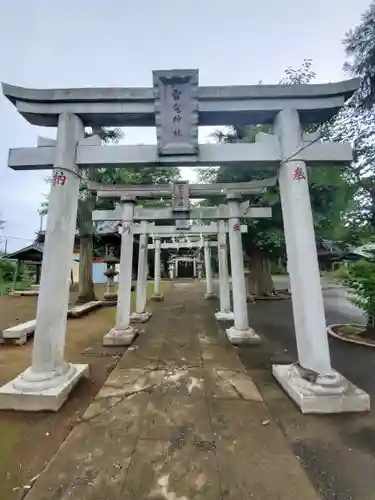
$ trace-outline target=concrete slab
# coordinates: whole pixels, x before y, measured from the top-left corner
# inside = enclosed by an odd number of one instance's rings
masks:
[[[193,442],[202,441],[213,442],[213,436],[210,424],[207,402],[204,399],[188,396],[169,394],[162,394],[157,391],[151,395],[150,401],[143,419],[142,427],[140,433],[140,438],[155,439],[160,439],[170,441],[181,439],[188,440]]]
[[[110,396],[106,386],[106,391],[91,404],[82,417],[82,421],[90,424],[93,433],[101,435],[107,429],[111,429],[112,436],[119,440],[125,435],[132,435],[138,437],[142,421],[149,399],[149,393],[146,391],[137,392],[129,395],[127,394],[121,396],[115,397]]]
[[[191,343],[185,344],[183,348],[179,342],[175,342],[173,343],[164,343],[164,344],[160,353],[160,362],[163,364],[160,366],[193,367],[200,367],[202,363],[201,358],[198,347],[198,343]]]
[[[12,327],[3,330],[2,335],[3,339],[11,342],[17,345],[24,345],[27,341],[27,336],[31,335],[34,333],[36,326],[36,319],[31,320]]]
[[[283,388],[292,399],[299,407],[302,413],[306,414],[311,413],[319,413],[324,414],[350,412],[365,412],[370,410],[370,396],[365,392],[353,384],[342,377],[343,390],[337,390],[340,388],[325,386],[318,384],[314,384],[298,375],[293,364],[289,365],[273,365],[272,369],[272,373]]]
[[[112,375],[98,394],[96,399],[128,396],[143,391],[149,391],[159,386],[164,376],[164,371],[146,371],[142,369],[132,369],[128,370],[118,369],[112,373]]]
[[[140,439],[138,443],[125,481],[123,486],[121,498],[128,500],[154,499],[179,500],[216,500],[222,498],[218,478],[214,449],[202,449],[196,444],[187,443],[183,440],[176,439],[170,442],[166,441],[144,440]]]
[[[316,493],[297,458],[287,444],[286,440],[277,424],[273,420],[265,405],[261,403],[245,401],[229,401],[217,400],[210,403],[213,430],[216,437],[216,454],[220,475],[220,480],[224,498],[230,500],[253,498],[257,500],[290,500],[294,499],[313,500],[320,500],[320,496]]]
[[[92,301],[80,305],[76,305],[69,309],[68,312],[68,317],[80,317],[102,306],[102,301]]]
[[[246,371],[245,368],[238,357],[233,347],[229,346],[215,345],[211,345],[209,346],[201,346],[201,350],[203,362],[203,366],[206,368],[212,368],[225,370],[225,369],[229,370],[242,372]]]
[[[159,389],[162,394],[171,394],[177,396],[181,395],[199,397],[206,397],[204,378],[204,372],[202,368],[178,368],[174,367],[166,371],[162,382]]]
[[[15,291],[10,293],[9,295],[14,296],[38,296],[39,294],[39,290],[26,290],[22,291]]]
[[[96,436],[94,448],[93,446],[91,425],[84,423],[75,428],[64,445],[64,454],[58,453],[51,461],[46,472],[42,474],[37,484],[30,491],[27,496],[27,500],[40,500],[44,498],[64,498],[72,500],[85,500],[94,499],[97,491],[97,498],[105,499],[120,498],[121,487],[126,477],[128,469],[136,442],[136,436],[132,435],[123,436],[120,441],[118,435],[113,433],[112,427],[103,428],[101,433]],[[48,496],[41,496],[41,491],[46,492]],[[65,453],[69,455],[69,461],[65,459]]]
[[[162,346],[161,344],[151,344],[142,348],[135,344],[133,350],[128,350],[124,355],[119,362],[119,367],[122,369],[126,369],[137,368],[145,370],[152,370],[156,369],[159,365],[159,356]]]
[[[89,366],[85,364],[74,364],[75,372],[73,376],[60,385],[56,387],[35,392],[26,392],[15,389],[14,384],[21,378],[22,374],[17,377],[12,381],[4,385],[0,389],[0,410],[34,411],[51,411],[56,412],[63,404],[71,391],[81,378],[88,375],[89,371]]]
[[[227,370],[205,369],[204,374],[205,381],[208,397],[218,399],[234,399],[247,400],[259,402],[263,402],[263,399],[257,388],[251,378],[247,373]]]
[[[205,333],[198,333],[198,340],[201,347],[204,347],[210,345],[218,345],[220,344],[220,340],[217,335],[208,335]]]

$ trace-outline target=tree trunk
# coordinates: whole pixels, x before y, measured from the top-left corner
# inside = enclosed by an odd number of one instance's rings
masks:
[[[370,313],[368,315],[366,328],[361,334],[361,336],[365,338],[369,338],[373,340],[375,340],[375,315]]]
[[[92,270],[93,248],[93,226],[92,215],[94,203],[94,195],[90,192],[88,192],[84,199],[80,200],[78,205],[79,215],[80,254],[79,261],[79,288],[78,292],[77,303],[84,303],[96,300],[94,288]]]
[[[266,254],[260,251],[254,251],[249,256],[249,264],[248,285],[248,293],[255,297],[264,297],[273,295],[275,292],[271,271],[271,264]]]

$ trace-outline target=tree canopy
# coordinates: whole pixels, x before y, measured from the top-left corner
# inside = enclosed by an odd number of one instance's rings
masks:
[[[339,239],[343,232],[342,215],[347,209],[353,194],[345,169],[322,167],[308,168],[311,201],[313,210],[315,227],[318,237]],[[273,257],[285,256],[282,214],[280,201],[277,187],[268,190],[267,194],[253,198],[252,203],[271,206],[273,211],[272,219],[255,220],[250,222],[248,233],[243,238],[246,253],[251,253],[255,250],[260,250]],[[199,176],[201,181],[232,182],[250,181],[277,175],[277,170],[254,165],[248,168],[236,169],[232,167],[221,167],[217,169],[205,170]],[[244,128],[232,127],[224,131],[217,131],[214,135],[218,142],[255,142],[256,134],[260,132],[272,133],[271,125],[257,125]],[[287,85],[310,83],[315,77],[311,60],[305,59],[299,69],[287,68],[279,83]],[[306,131],[316,130],[319,124],[310,126]]]
[[[361,79],[361,87],[355,98],[356,104],[364,108],[372,108],[375,101],[375,4],[374,0],[362,16],[361,21],[357,26],[347,32],[344,39],[344,43],[347,59],[344,68],[347,72]]]

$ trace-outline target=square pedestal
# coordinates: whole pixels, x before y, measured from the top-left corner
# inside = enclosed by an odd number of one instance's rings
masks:
[[[151,300],[156,301],[163,301],[164,299],[163,295],[159,294],[161,295],[153,295],[151,296]]]
[[[65,381],[60,385],[56,387],[35,392],[25,392],[15,389],[13,382],[22,376],[20,375],[12,381],[6,384],[0,388],[0,410],[11,410],[37,412],[38,411],[51,411],[55,412],[59,410],[68,397],[69,393],[82,377],[89,375],[89,366],[86,364],[73,364],[76,370],[72,377]]]
[[[103,341],[103,346],[127,346],[131,344],[138,333],[138,330],[134,329],[132,326],[124,330],[117,330],[114,328],[109,331],[109,333],[104,336]]]
[[[319,413],[323,414],[349,412],[362,412],[370,410],[370,399],[369,395],[359,388],[337,373],[337,377],[341,378],[341,386],[343,390],[339,392],[340,385],[331,387],[321,384],[311,382],[302,377],[294,365],[273,365],[272,370],[273,375],[291,398],[299,407],[303,414],[314,413]]]
[[[260,344],[261,340],[254,330],[250,328],[246,330],[239,330],[233,326],[232,328],[226,329],[226,334],[229,341],[234,345],[256,345]]]
[[[138,313],[135,312],[130,315],[130,322],[133,323],[144,323],[148,321],[152,315],[152,314],[153,313],[149,312]]]
[[[234,313],[230,311],[228,312],[223,312],[219,311],[215,313],[215,317],[217,321],[234,321]]]
[[[215,293],[206,293],[204,297],[205,297],[206,300],[212,300],[217,298],[215,297],[217,297]]]

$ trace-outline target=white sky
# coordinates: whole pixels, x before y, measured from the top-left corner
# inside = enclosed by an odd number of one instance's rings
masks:
[[[304,58],[312,58],[318,82],[336,81],[345,78],[342,70],[344,51],[341,42],[346,31],[359,22],[361,15],[370,4],[370,0],[265,0],[258,2],[247,0],[235,0],[228,2],[221,0],[138,0],[134,2],[119,0],[105,2],[99,0],[0,0],[0,80],[17,85],[34,88],[97,86],[151,86],[153,69],[199,68],[200,85],[255,84],[261,79],[266,83],[276,83],[287,66],[299,67]],[[8,236],[8,252],[29,244],[39,226],[38,207],[48,189],[44,181],[48,172],[14,172],[7,168],[8,148],[34,146],[38,135],[55,137],[55,129],[45,129],[28,124],[5,98],[0,95],[0,218],[6,221],[3,237]],[[155,130],[126,129],[126,143],[155,143]],[[186,176],[193,180],[195,174],[184,171]]]

